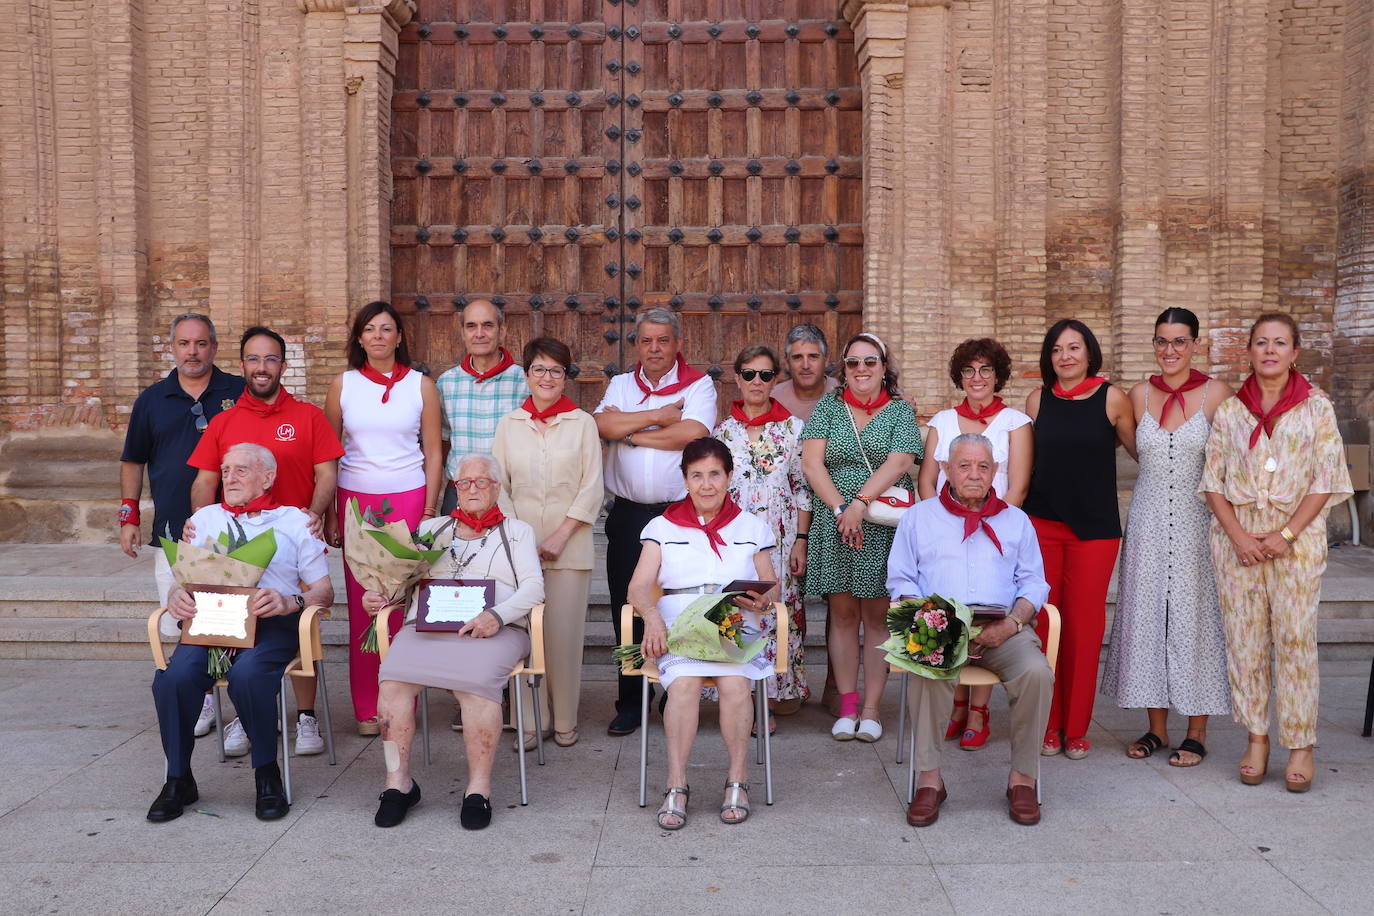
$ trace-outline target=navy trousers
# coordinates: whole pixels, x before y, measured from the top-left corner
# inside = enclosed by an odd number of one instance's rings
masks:
[[[616,496],[605,523],[607,542],[606,563],[612,622],[617,644],[638,643],[643,640],[643,621],[638,617],[633,618],[633,633],[621,634],[621,608],[627,601],[628,587],[642,550],[640,536],[644,528],[651,520],[664,512],[668,504],[645,505]],[[617,711],[638,710],[644,682],[643,677],[618,675]]]
[[[251,760],[254,768],[277,760],[277,697],[284,671],[299,650],[298,629],[299,613],[259,620],[255,647],[238,650],[227,677],[228,693],[251,744]],[[190,775],[190,761],[195,744],[194,729],[206,692],[214,683],[207,670],[209,648],[178,644],[165,670],[155,672],[152,688],[169,778],[184,778]]]

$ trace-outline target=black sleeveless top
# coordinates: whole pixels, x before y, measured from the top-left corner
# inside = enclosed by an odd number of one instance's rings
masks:
[[[1033,427],[1035,448],[1031,483],[1022,508],[1029,515],[1067,524],[1080,540],[1121,538],[1122,534],[1117,498],[1116,463],[1116,432],[1106,413],[1106,402],[1109,385],[1103,383],[1087,399],[1070,401],[1056,396],[1047,388],[1042,391],[1038,414]]]

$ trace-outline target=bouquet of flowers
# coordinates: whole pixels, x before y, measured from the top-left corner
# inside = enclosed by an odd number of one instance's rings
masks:
[[[364,514],[355,498],[351,498],[346,505],[345,530],[345,558],[349,569],[357,582],[366,590],[377,592],[385,597],[389,606],[403,603],[409,590],[420,580],[428,576],[431,565],[441,557],[444,550],[432,548],[433,534],[419,535],[410,531],[404,521],[387,522],[386,517],[394,511],[388,500],[383,501],[380,512],[369,508]],[[378,614],[373,619],[361,638],[360,651],[376,655],[379,651],[376,632]]]
[[[256,586],[275,554],[277,546],[274,533],[270,528],[250,539],[236,518],[230,517],[231,529],[220,533],[217,538],[207,538],[202,546],[176,542],[167,537],[161,537],[160,542],[175,581],[183,588],[190,584],[214,584],[244,587]],[[235,650],[227,648],[210,648],[207,673],[217,680],[227,675]]]
[[[671,654],[703,661],[716,661],[741,664],[751,661],[763,651],[766,642],[761,631],[747,623],[744,614],[732,601],[742,591],[703,595],[692,602],[674,620],[667,635],[667,649]],[[621,662],[623,668],[638,668],[644,664],[640,645],[617,645],[613,651],[615,659]]]
[[[963,604],[933,594],[906,600],[887,611],[886,622],[891,637],[878,647],[887,651],[886,660],[897,667],[926,678],[947,680],[956,678],[969,657],[969,642],[981,629],[973,626],[971,611]]]

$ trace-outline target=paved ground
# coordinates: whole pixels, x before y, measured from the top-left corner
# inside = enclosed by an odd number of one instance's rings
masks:
[[[1358,737],[1369,663],[1324,662],[1318,777],[1307,796],[1286,794],[1279,779],[1246,788],[1233,775],[1245,736],[1231,721],[1214,723],[1208,760],[1196,770],[1170,769],[1162,755],[1141,763],[1123,757],[1124,744],[1143,730],[1142,714],[1099,703],[1090,758],[1045,761],[1045,821],[1032,829],[1008,821],[1001,792],[1007,758],[1005,700],[998,690],[993,705],[994,740],[978,754],[949,751],[950,797],[940,823],[918,832],[903,823],[905,768],[893,764],[893,735],[872,746],[831,742],[823,712],[813,705],[783,722],[775,743],[777,805],[758,805],[748,824],[727,827],[716,820],[724,754],[709,713],[694,759],[691,822],[679,833],[662,833],[636,804],[637,740],[607,738],[600,727],[612,688],[604,670],[587,671],[583,742],[569,750],[549,746],[547,767],[531,767],[531,805],[519,808],[513,753],[497,762],[494,825],[483,833],[464,832],[457,824],[463,766],[458,736],[445,729],[435,735],[435,765],[417,772],[425,800],[401,827],[384,832],[370,824],[382,775],[379,743],[338,731],[339,765],[317,757],[297,760],[296,804],[287,819],[270,824],[254,820],[247,759],[218,764],[208,737],[197,750],[198,810],[170,824],[151,825],[143,815],[161,783],[162,762],[144,662],[0,662],[0,767],[0,911],[19,913],[429,913],[1005,913],[1369,913],[1374,889],[1374,740]],[[650,785],[662,781],[662,733],[654,722]],[[334,666],[336,722],[346,718],[343,670]],[[443,700],[434,699],[434,719],[444,723]]]

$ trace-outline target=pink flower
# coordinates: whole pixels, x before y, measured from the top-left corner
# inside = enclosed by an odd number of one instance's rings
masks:
[[[947,625],[947,618],[944,611],[937,609],[933,609],[925,612],[921,615],[929,627],[938,631],[943,631]]]
[[[927,663],[938,666],[944,663],[944,655],[942,650],[937,650],[923,657]]]

